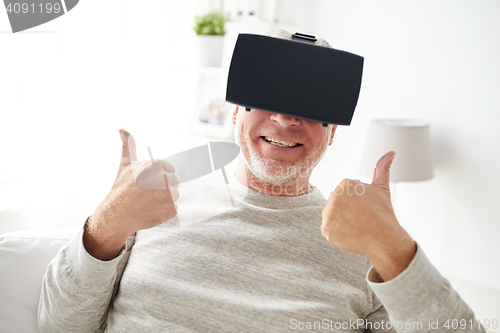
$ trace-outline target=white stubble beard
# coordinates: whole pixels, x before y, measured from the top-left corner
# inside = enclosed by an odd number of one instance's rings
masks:
[[[294,165],[287,165],[271,158],[264,158],[250,145],[250,138],[245,138],[241,124],[241,117],[238,115],[236,120],[235,139],[241,150],[241,155],[248,170],[256,177],[265,182],[275,185],[280,185],[289,184],[303,178],[309,178],[313,170],[323,157],[328,146],[328,139],[331,134],[332,127],[324,144],[311,155],[305,159],[299,160]]]

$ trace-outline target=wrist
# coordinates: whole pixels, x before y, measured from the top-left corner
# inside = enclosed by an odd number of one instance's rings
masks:
[[[88,253],[95,258],[104,261],[112,260],[118,256],[126,242],[129,235],[126,232],[122,233],[118,233],[107,224],[92,215],[88,217],[84,225],[83,242],[85,248]]]
[[[415,256],[417,249],[416,243],[408,234],[407,237],[401,238],[396,241],[387,241],[384,246],[375,251],[373,255],[368,258],[383,281],[388,281],[395,278],[407,268]]]
[[[89,232],[101,242],[108,242],[113,241],[117,242],[126,241],[129,235],[135,232],[137,230],[129,230],[127,227],[132,225],[125,220],[122,216],[123,208],[116,204],[116,200],[110,199],[108,197],[101,203],[90,217],[88,222]]]

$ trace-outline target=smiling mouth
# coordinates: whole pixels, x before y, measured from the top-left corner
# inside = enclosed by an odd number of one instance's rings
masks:
[[[272,145],[279,147],[286,148],[291,148],[299,146],[303,145],[302,144],[284,141],[280,140],[270,137],[266,136],[262,136],[263,139]]]

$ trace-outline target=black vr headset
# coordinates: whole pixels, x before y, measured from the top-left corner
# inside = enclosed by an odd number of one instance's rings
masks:
[[[231,61],[227,82],[226,101],[245,107],[248,112],[252,108],[320,122],[325,126],[329,124],[350,125],[360,92],[363,66],[363,57],[343,51],[315,45],[316,38],[314,36],[296,33],[291,40],[252,34],[239,34]]]

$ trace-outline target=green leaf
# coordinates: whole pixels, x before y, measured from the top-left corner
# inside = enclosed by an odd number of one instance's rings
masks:
[[[225,35],[225,31],[224,26],[229,19],[228,17],[224,15],[219,11],[215,11],[206,14],[202,16],[195,16],[195,25],[192,27],[196,34],[201,35]]]

